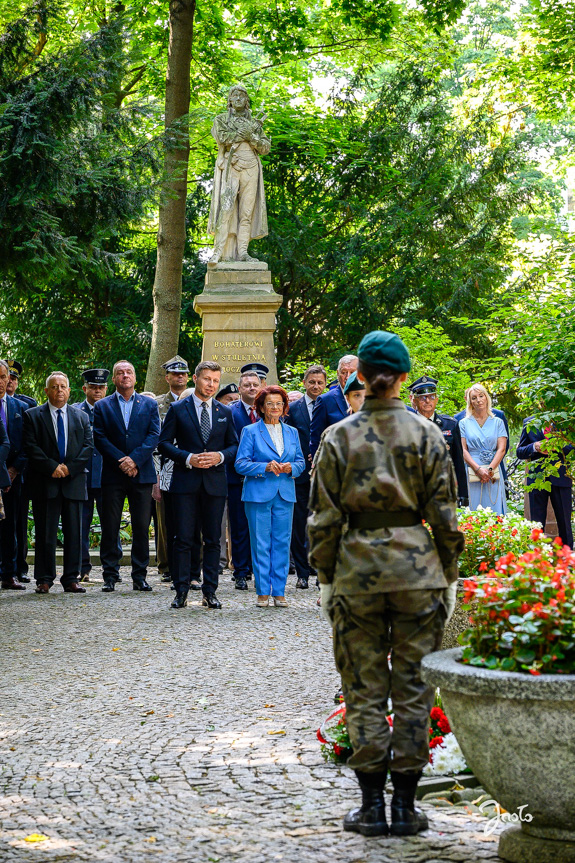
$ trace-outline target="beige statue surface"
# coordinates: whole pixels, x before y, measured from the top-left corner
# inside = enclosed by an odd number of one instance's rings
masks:
[[[266,236],[268,232],[267,217],[262,168],[260,156],[269,154],[271,143],[262,130],[265,116],[252,116],[249,96],[243,85],[236,85],[229,90],[227,111],[217,116],[214,120],[211,133],[219,146],[214,175],[214,183],[208,225],[208,233],[214,235],[214,247],[210,260],[212,264],[222,261],[258,261],[247,253],[250,240]]]

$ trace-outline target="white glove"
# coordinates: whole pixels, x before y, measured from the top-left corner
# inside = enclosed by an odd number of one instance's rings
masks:
[[[321,608],[322,614],[326,620],[331,625],[333,625],[329,612],[329,606],[333,593],[333,583],[327,584],[320,583],[320,588]]]
[[[454,580],[444,591],[444,599],[447,612],[447,616],[445,622],[446,626],[454,612],[456,604],[458,581]]]

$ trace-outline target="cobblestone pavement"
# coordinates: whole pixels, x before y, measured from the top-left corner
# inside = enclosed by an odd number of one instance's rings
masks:
[[[440,863],[444,861],[496,861],[496,836],[484,837],[484,818],[429,808],[431,830],[413,839],[368,839],[341,831],[341,817],[358,798],[356,783],[349,769],[323,763],[314,731],[331,708],[338,682],[332,659],[329,628],[318,614],[315,589],[303,592],[288,588],[289,609],[256,609],[254,592],[236,592],[226,574],[219,591],[223,611],[202,610],[196,593],[186,610],[169,610],[172,592],[152,576],[153,594],[133,593],[128,571],[123,569],[124,582],[114,595],[104,594],[95,580],[85,596],[65,595],[58,583],[48,596],[3,591],[0,597],[0,749],[0,861],[96,861],[100,863],[137,863],[157,859],[165,863],[305,861]],[[23,840],[36,832],[50,839],[32,844]]]

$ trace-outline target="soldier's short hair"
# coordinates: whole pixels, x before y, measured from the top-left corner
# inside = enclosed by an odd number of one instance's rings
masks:
[[[217,372],[222,372],[222,368],[217,362],[213,361],[201,361],[196,367],[194,373],[196,377],[200,375],[202,371],[207,370]]]
[[[58,376],[64,377],[68,387],[69,385],[69,378],[64,372],[56,370],[56,371],[51,372],[47,378],[45,383],[45,387],[48,388],[50,383],[51,379]]]
[[[309,367],[305,372],[303,378],[304,383],[308,377],[313,374],[322,374],[325,378],[327,382],[327,371],[322,364],[317,364]]]

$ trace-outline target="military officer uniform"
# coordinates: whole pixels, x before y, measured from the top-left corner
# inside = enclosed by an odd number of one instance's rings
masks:
[[[468,506],[468,493],[466,467],[464,459],[458,420],[451,416],[435,411],[430,420],[441,430],[454,466],[457,484],[457,491],[458,505],[463,506]],[[425,394],[437,394],[437,386],[438,380],[427,376],[422,376],[412,383],[409,388],[410,392],[417,397]],[[416,409],[410,408],[413,412],[417,413]]]
[[[446,614],[446,587],[457,579],[457,558],[463,548],[463,536],[457,526],[455,473],[440,430],[422,417],[408,412],[401,399],[372,396],[368,377],[381,370],[401,375],[411,369],[406,345],[394,334],[377,332],[366,335],[359,346],[359,374],[366,370],[367,396],[363,408],[324,431],[313,469],[308,527],[311,561],[318,571],[322,594],[322,605],[332,621],[335,661],[342,680],[348,727],[353,749],[349,765],[355,769],[363,795],[363,806],[345,816],[344,828],[372,836],[388,833],[383,795],[389,763],[394,789],[391,832],[397,835],[413,834],[426,827],[425,817],[414,808],[416,786],[429,757],[428,726],[434,691],[421,679],[421,658],[440,647]],[[394,725],[391,732],[386,717],[388,696],[393,703]],[[387,657],[392,654],[391,670]]]

